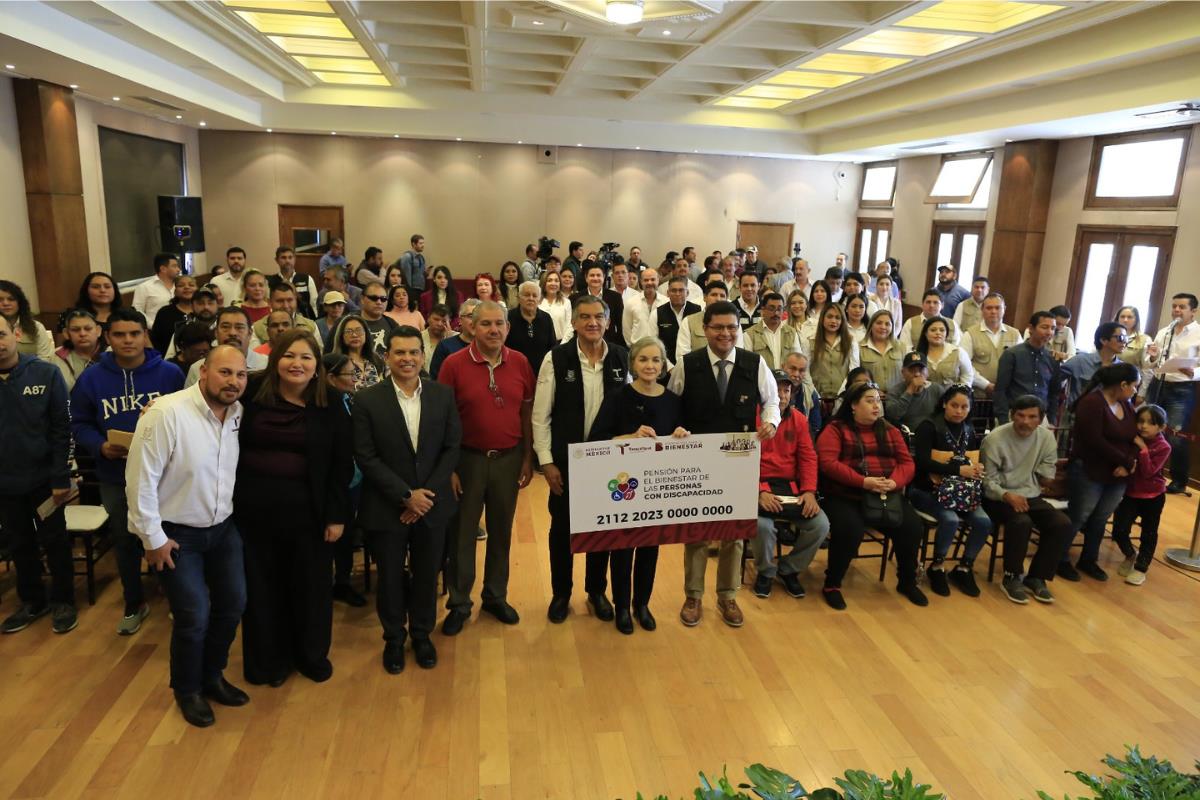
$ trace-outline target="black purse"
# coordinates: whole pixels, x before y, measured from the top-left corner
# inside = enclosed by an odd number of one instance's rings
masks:
[[[862,501],[862,517],[867,526],[878,529],[891,529],[899,527],[903,520],[902,496],[899,492],[883,493],[864,490]],[[861,453],[860,470],[863,475],[869,477],[869,472],[866,460],[865,447],[857,430],[854,428],[854,435]]]

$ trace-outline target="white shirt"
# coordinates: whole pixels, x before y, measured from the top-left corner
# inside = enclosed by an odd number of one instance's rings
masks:
[[[886,310],[890,312],[893,320],[893,337],[899,338],[904,321],[902,303],[898,297],[881,298],[876,294],[870,294],[870,300],[874,302],[877,310]]]
[[[561,340],[567,331],[571,329],[571,303],[560,295],[558,302],[552,303],[545,298],[540,301],[538,308],[548,313],[553,321],[556,340]]]
[[[256,352],[255,348],[260,344],[252,340],[250,347],[245,354],[248,371],[253,372],[265,369],[268,363],[268,355]],[[199,371],[204,359],[200,359],[191,366],[185,380],[185,388],[189,388],[199,381]],[[218,343],[214,343],[214,348]]]
[[[168,287],[156,276],[144,281],[135,288],[131,303],[132,307],[144,315],[148,326],[152,327],[158,311],[170,303],[174,296],[174,285]]]
[[[781,419],[777,385],[765,360],[760,358],[757,379],[757,385],[761,407],[761,420],[764,424],[768,422],[778,427]],[[681,360],[673,367],[668,382],[667,389],[678,396],[682,396],[685,389],[685,367]],[[736,348],[723,359],[719,357],[712,351],[711,347],[706,348],[715,380],[719,376],[718,362],[723,360],[728,362],[726,369],[727,378],[731,377],[731,372],[734,366],[736,355]]]
[[[642,291],[636,288],[627,286],[621,293],[622,300],[626,304],[636,301],[639,297],[643,296]]]
[[[555,395],[556,379],[552,358],[543,359],[538,375],[532,412],[533,447],[540,464],[553,464],[551,445],[551,418]],[[596,364],[591,364],[585,354],[577,347],[581,370],[584,404],[583,436],[586,440],[604,398],[604,361],[608,353],[608,343],[602,339],[602,352]]]
[[[626,299],[623,312],[622,329],[626,342],[631,345],[641,338],[648,336],[657,336],[657,309],[663,305],[668,305],[670,301],[666,296],[656,294],[652,304],[648,306],[644,293],[637,293],[633,299]]]
[[[687,282],[687,291],[686,302],[692,302],[704,308],[704,292],[698,284],[689,279]],[[657,291],[661,296],[666,297],[669,286],[669,278],[668,281],[660,284]]]
[[[1195,320],[1184,326],[1175,326],[1172,337],[1172,326],[1163,327],[1155,336],[1154,343],[1158,345],[1160,353],[1158,359],[1150,360],[1147,356],[1147,362],[1155,367],[1155,372],[1167,382],[1184,382],[1193,381],[1200,377],[1200,367],[1196,370],[1195,377],[1190,378],[1178,371],[1164,372],[1157,366],[1172,358],[1200,358],[1200,321]],[[1170,339],[1170,349],[1167,353],[1167,343]]]
[[[241,277],[235,277],[231,274],[227,272],[216,276],[211,279],[210,283],[216,286],[220,289],[222,296],[222,305],[227,307],[243,299],[243,292],[241,284]],[[243,276],[245,272],[243,269]]]
[[[812,285],[811,279],[801,285],[794,279],[785,282],[780,288],[779,293],[784,297],[785,303],[792,292],[798,290],[802,292],[806,300],[810,297]]]
[[[421,417],[421,405],[422,383],[418,378],[416,389],[411,396],[405,394],[393,377],[392,382],[401,411],[404,417],[413,451],[417,452],[419,428]]]
[[[145,549],[157,549],[167,543],[168,538],[162,527],[163,521],[194,527],[210,527],[220,524],[232,514],[235,477],[240,450],[238,434],[242,417],[241,402],[229,406],[222,423],[209,407],[197,385],[159,398],[138,420],[128,457],[126,473],[129,528],[142,540]]]
[[[782,345],[782,332],[784,325],[782,322],[773,332],[765,323],[761,327],[761,333],[772,356],[773,363],[777,365],[782,365],[784,355],[781,351]],[[797,343],[795,352],[799,352],[798,337],[794,341]]]

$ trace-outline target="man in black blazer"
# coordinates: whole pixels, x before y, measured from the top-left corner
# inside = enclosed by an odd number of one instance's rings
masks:
[[[622,348],[626,347],[622,327],[624,312],[624,302],[621,294],[611,289],[604,288],[605,272],[604,265],[599,262],[592,262],[583,264],[583,287],[580,293],[586,293],[599,298],[607,305],[609,313],[609,325],[604,334],[604,339],[611,345]],[[625,263],[620,255],[613,257]]]
[[[358,518],[379,571],[377,609],[384,631],[383,665],[390,674],[403,671],[406,620],[416,662],[423,668],[433,668],[438,658],[430,637],[436,621],[437,577],[443,559],[446,527],[457,506],[449,479],[459,459],[461,424],[452,388],[420,377],[426,359],[420,332],[410,326],[400,326],[388,333],[386,359],[391,377],[355,395],[353,415],[356,460],[365,480]],[[406,555],[412,577],[408,585],[405,580]]]
[[[688,279],[683,276],[673,276],[668,283],[667,296],[670,302],[657,308],[657,336],[665,345],[668,359],[673,358],[676,352],[676,345],[683,319],[702,310],[698,304],[687,301]]]

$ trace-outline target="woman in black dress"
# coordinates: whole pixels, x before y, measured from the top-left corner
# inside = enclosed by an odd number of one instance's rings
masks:
[[[332,624],[332,587],[330,579],[333,543],[339,539],[350,520],[349,486],[353,472],[351,426],[345,403],[338,392],[329,387],[321,361],[320,346],[310,332],[298,328],[284,334],[273,347],[266,370],[252,377],[243,396],[244,412],[239,438],[240,452],[234,495],[234,515],[244,540],[247,600],[243,621],[244,675],[249,684],[280,686],[294,669],[317,683],[328,679],[334,670],[328,658]]]
[[[643,437],[672,436],[678,438],[689,435],[679,424],[681,413],[679,396],[665,390],[659,379],[667,366],[664,343],[654,337],[644,337],[630,347],[630,370],[633,382],[610,394],[603,402],[591,429],[589,438],[594,441]],[[623,634],[632,634],[634,630],[631,606],[639,624],[647,631],[656,629],[656,622],[648,607],[653,587],[659,548],[655,545],[611,551],[610,568],[616,628]]]

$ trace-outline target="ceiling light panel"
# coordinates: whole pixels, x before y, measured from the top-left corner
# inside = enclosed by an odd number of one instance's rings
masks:
[[[340,58],[312,56],[294,56],[295,60],[308,69],[325,71],[355,73],[380,74],[381,70],[371,59]]]
[[[728,97],[715,101],[715,105],[733,107],[761,109],[776,109],[786,104],[791,101],[780,99],[775,99],[748,97],[738,97]]]
[[[842,46],[840,49],[849,51],[904,56],[925,57],[974,41],[978,37],[967,35],[934,33],[888,29],[874,32]]]
[[[881,72],[909,63],[910,58],[889,57],[866,55],[857,55],[845,53],[827,53],[803,64],[803,68],[839,72],[865,74],[873,74]]]
[[[828,88],[835,88],[860,79],[863,75],[823,73],[798,70],[794,70],[766,79],[765,83],[771,85]]]
[[[321,82],[336,84],[370,86],[390,86],[391,84],[388,78],[382,74],[376,75],[334,72],[317,71],[313,73]]]
[[[294,55],[304,55],[361,58],[367,58],[366,52],[357,41],[300,38],[287,36],[268,36],[270,40],[287,53]]]
[[[942,2],[895,23],[897,26],[989,34],[994,34],[1062,10],[1065,6],[1051,4],[1012,2],[977,2],[960,0]]]
[[[328,3],[323,0],[223,0],[224,5],[235,9],[258,10],[268,12],[292,12],[306,14],[320,14],[334,16],[335,13]]]
[[[341,20],[335,17],[328,17],[305,15],[248,11],[234,11],[257,30],[265,34],[288,36],[315,37],[334,39],[354,39],[353,35]]]
[[[739,92],[737,96],[792,100],[799,100],[820,93],[823,89],[780,86],[773,86],[764,84],[751,87]]]

